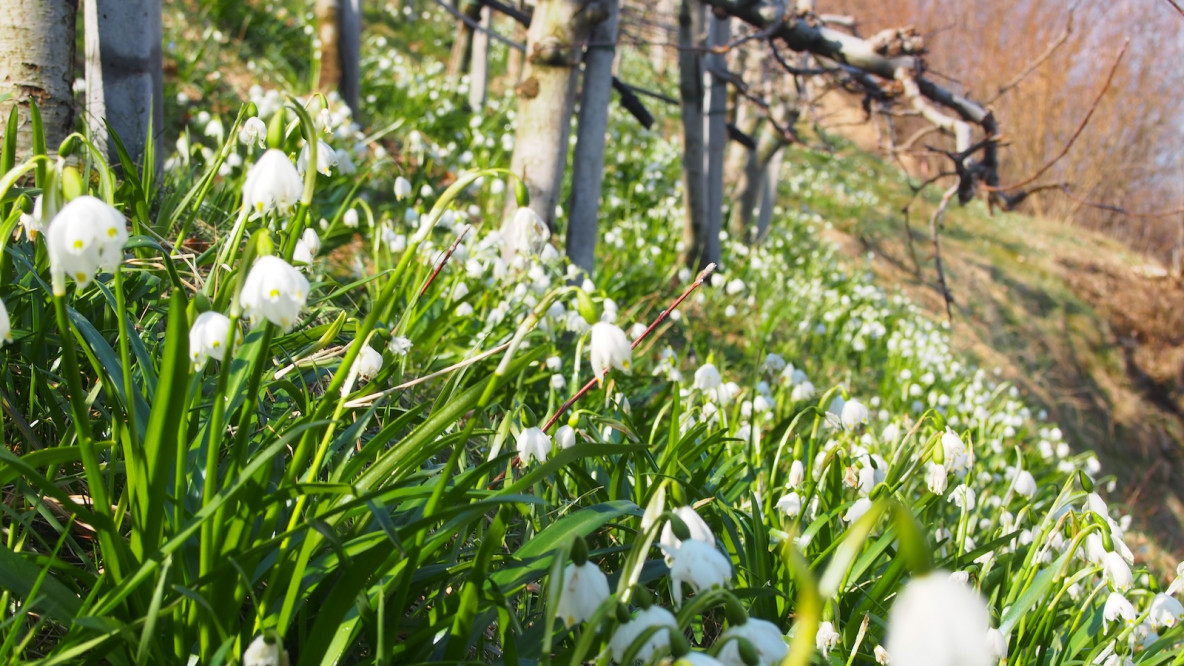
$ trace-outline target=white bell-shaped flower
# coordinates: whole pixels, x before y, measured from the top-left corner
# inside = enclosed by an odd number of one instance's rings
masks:
[[[256,146],[263,147],[267,137],[267,126],[259,117],[253,116],[245,120],[239,131],[238,136],[239,141],[244,145],[252,147]]]
[[[589,562],[585,562],[582,567],[570,562],[563,571],[563,581],[556,613],[568,627],[590,619],[597,609],[611,595],[605,574],[597,567]]]
[[[394,193],[397,200],[402,200],[410,196],[412,190],[412,186],[409,180],[402,176],[398,176],[395,181],[394,188]]]
[[[1026,470],[1021,470],[1016,476],[1013,483],[1013,489],[1015,493],[1026,498],[1030,498],[1037,492],[1037,485],[1032,473]]]
[[[1150,606],[1148,619],[1155,628],[1172,628],[1184,620],[1184,605],[1174,598],[1160,592],[1153,599]]]
[[[722,385],[722,378],[717,368],[712,363],[705,363],[697,369],[694,376],[694,387],[704,392],[714,391]]]
[[[1125,598],[1120,592],[1111,592],[1107,599],[1103,609],[1103,618],[1108,623],[1120,620],[1128,626],[1133,626],[1137,617],[1137,613],[1130,601]]]
[[[545,222],[532,209],[525,207],[520,207],[511,218],[504,223],[500,231],[504,240],[503,253],[503,260],[509,263],[517,256],[529,256],[538,255],[550,239],[550,231]]]
[[[986,603],[979,594],[969,587],[951,579],[948,572],[935,571],[909,582],[897,596],[889,614],[886,648],[893,664],[906,664],[910,666],[993,666],[994,662],[984,644],[984,638],[990,627],[990,617]]]
[[[353,368],[357,376],[361,380],[368,380],[376,376],[381,370],[383,363],[382,355],[377,351],[368,345],[363,345],[360,352],[354,361]]]
[[[311,264],[316,255],[318,254],[321,246],[321,242],[319,237],[313,229],[307,228],[297,242],[293,252],[293,263]]]
[[[576,443],[576,434],[574,429],[569,425],[562,425],[557,431],[554,439],[560,449],[567,449],[573,447]]]
[[[788,652],[788,646],[780,629],[773,623],[763,620],[749,617],[744,624],[731,626],[716,640],[723,645],[716,654],[719,661],[729,666],[746,666],[741,656],[737,638],[747,639],[756,651],[761,664],[779,664]]]
[[[326,176],[331,175],[332,169],[338,166],[338,160],[337,153],[333,148],[323,141],[318,140],[317,144],[316,171]],[[306,144],[302,149],[297,159],[296,168],[300,174],[306,173],[310,161],[309,146]]]
[[[861,425],[868,423],[869,413],[867,407],[855,398],[844,402],[840,415],[840,420],[843,427],[848,430],[852,430]]]
[[[201,313],[197,316],[189,332],[189,347],[191,359],[196,369],[203,367],[208,358],[213,358],[219,361],[224,360],[230,329],[230,319],[221,313],[211,311]]]
[[[688,530],[690,539],[704,543],[714,545],[715,539],[713,532],[700,515],[690,506],[681,506],[672,511],[684,524]],[[667,521],[663,526],[659,542],[661,547],[669,555],[673,554],[684,542],[675,535],[673,526],[671,521]]]
[[[286,211],[298,202],[303,192],[303,182],[300,175],[286,154],[277,149],[268,149],[248,171],[243,188],[243,202],[248,208],[257,213],[261,213],[272,210]]]
[[[279,257],[268,255],[260,258],[255,262],[242,286],[239,303],[253,324],[265,319],[286,331],[295,324],[305,304],[310,288],[308,281],[299,271]]]
[[[59,295],[65,294],[65,276],[68,275],[81,286],[87,286],[97,270],[115,271],[123,259],[123,246],[128,237],[125,217],[104,201],[92,196],[80,196],[66,204],[50,222],[46,235],[54,292]]]
[[[731,563],[727,556],[723,555],[714,545],[691,539],[684,541],[672,557],[670,568],[673,598],[676,605],[681,607],[682,599],[682,583],[686,583],[696,592],[702,590],[725,585],[731,577]]]
[[[242,666],[280,666],[283,661],[283,648],[279,642],[270,642],[261,635],[256,637],[243,653]]]
[[[605,371],[610,367],[614,367],[628,374],[630,370],[632,351],[630,344],[623,330],[614,324],[603,322],[598,322],[592,326],[590,343],[591,365],[595,377],[600,381]]]
[[[835,628],[832,622],[828,621],[824,621],[820,623],[815,636],[816,648],[823,653],[823,657],[828,657],[830,651],[837,646],[841,639],[841,635]]]
[[[678,631],[677,618],[669,611],[657,606],[651,606],[640,611],[628,622],[618,627],[610,641],[610,649],[613,659],[622,664],[628,650],[635,640],[652,628],[659,628],[645,639],[635,654],[636,659],[648,664],[656,651],[668,648],[670,641],[669,630]]]
[[[1105,579],[1117,590],[1124,591],[1128,590],[1133,584],[1133,575],[1130,567],[1120,554],[1116,552],[1106,552],[1102,559],[1102,566]]]
[[[11,332],[11,321],[6,307],[2,300],[0,300],[0,348],[7,342],[12,342],[13,338]]]
[[[550,437],[538,427],[533,427],[523,430],[516,439],[516,446],[519,457],[523,464],[529,463],[532,458],[540,462],[545,462],[552,448],[552,442]]]

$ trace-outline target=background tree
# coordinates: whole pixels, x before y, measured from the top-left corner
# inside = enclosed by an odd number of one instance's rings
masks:
[[[317,86],[320,91],[326,93],[336,89],[357,118],[359,109],[358,104],[360,77],[360,63],[362,16],[362,0],[317,0],[315,9],[317,18],[318,34],[321,46],[320,55],[320,67]]]
[[[159,145],[164,131],[162,36],[161,0],[84,0],[86,89],[86,123],[91,140],[104,149],[112,165],[119,162],[115,144],[109,141],[108,125],[124,145],[134,162],[141,163],[149,139]]]
[[[73,88],[77,0],[6,0],[0,4],[0,96],[11,95],[9,99],[0,102],[0,117],[6,119],[13,104],[22,107],[17,145],[19,153],[26,154],[30,148],[29,115],[30,100],[36,103],[43,119],[48,147],[54,151],[72,129],[74,116]],[[5,125],[0,122],[0,136],[5,130]]]

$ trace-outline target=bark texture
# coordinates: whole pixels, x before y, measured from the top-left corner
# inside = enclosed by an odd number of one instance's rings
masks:
[[[473,37],[471,59],[469,70],[470,74],[468,96],[470,107],[475,111],[483,108],[487,98],[489,71],[489,35],[482,31],[477,31]],[[480,18],[480,26],[487,31],[491,26],[491,9],[482,6]]]
[[[106,123],[113,130],[135,163],[141,164],[151,131],[151,140],[158,145],[164,135],[161,0],[84,0],[86,87],[86,122],[90,137],[107,155],[111,164],[119,164],[114,142],[110,142]]]
[[[450,78],[457,79],[467,70],[471,59],[474,42],[474,35],[475,31],[471,24],[479,22],[482,8],[482,3],[471,0],[459,3],[459,10],[467,20],[457,18],[456,25],[456,34],[453,42],[447,67],[447,73]]]
[[[719,236],[722,229],[723,206],[724,156],[727,145],[727,126],[728,92],[726,80],[723,75],[727,72],[727,64],[723,52],[717,52],[728,44],[730,36],[730,17],[712,17],[709,22],[708,54],[704,59],[710,83],[707,114],[705,121],[706,143],[705,166],[707,198],[707,220],[705,254],[706,262],[720,264],[722,253]]]
[[[584,4],[576,0],[538,0],[528,33],[526,58],[521,81],[517,86],[518,104],[515,147],[511,162],[511,171],[524,180],[530,197],[530,206],[554,232],[557,205],[566,165],[580,54],[585,39]],[[507,200],[507,214],[513,211],[515,203]]]
[[[574,151],[570,212],[566,251],[572,262],[590,274],[593,270],[595,248],[598,237],[598,216],[602,189],[609,105],[612,97],[612,84],[619,15],[618,0],[607,0],[601,4],[607,12],[606,19],[593,27],[589,47],[585,55],[584,78],[580,102],[576,147]]]
[[[315,9],[320,43],[320,68],[317,87],[323,94],[337,90],[356,118],[358,111],[358,102],[360,86],[360,64],[362,13],[362,0],[317,0]]]
[[[21,106],[17,145],[20,157],[27,155],[31,145],[29,101],[35,101],[42,115],[49,149],[54,151],[72,129],[74,116],[73,88],[77,0],[3,0],[0,4],[0,95],[11,94],[12,98],[0,103],[0,139],[6,129],[6,122],[13,104]]]

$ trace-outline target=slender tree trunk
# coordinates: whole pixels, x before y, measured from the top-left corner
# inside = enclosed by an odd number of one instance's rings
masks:
[[[336,90],[355,115],[358,111],[358,101],[360,86],[360,63],[362,8],[362,0],[317,0],[315,9],[320,43],[320,69],[317,88],[324,94]]]
[[[453,79],[459,79],[465,72],[472,58],[475,31],[470,21],[474,23],[479,22],[483,5],[473,0],[466,0],[458,4],[458,9],[468,20],[457,19],[456,35],[453,43],[447,68],[447,75]]]
[[[14,104],[22,107],[17,144],[19,156],[27,155],[31,146],[29,115],[30,100],[35,101],[43,118],[48,148],[55,152],[61,142],[72,130],[74,114],[73,89],[77,0],[1,0],[0,5],[0,95],[11,94],[13,98],[0,103],[0,138],[5,131],[8,115]]]
[[[650,63],[656,75],[661,76],[665,75],[667,69],[669,44],[670,36],[664,23],[674,15],[675,6],[673,0],[656,0],[656,10],[652,16],[652,20],[659,25],[650,29],[650,39],[653,43],[648,46]]]
[[[162,13],[161,0],[84,0],[87,121],[88,132],[94,142],[105,151],[111,164],[118,164],[118,155],[114,143],[109,141],[105,120],[123,144],[134,162],[142,163],[151,128],[153,142],[158,145],[163,136],[164,125],[163,106]]]
[[[708,100],[708,113],[705,123],[707,142],[705,161],[708,217],[707,221],[706,262],[720,263],[722,255],[720,233],[722,229],[723,203],[724,156],[727,145],[727,85],[725,79],[717,74],[726,71],[726,60],[723,54],[709,50],[705,63],[711,83]],[[730,17],[713,17],[709,23],[709,47],[722,47],[728,44],[730,32]]]
[[[685,214],[682,263],[693,270],[707,265],[708,203],[704,165],[705,150],[703,108],[703,60],[698,50],[705,21],[705,9],[699,0],[681,0],[679,15],[679,67],[683,138],[684,204]]]
[[[591,43],[585,55],[584,77],[578,121],[577,142],[574,154],[570,214],[566,251],[572,262],[591,275],[593,270],[595,248],[598,237],[597,226],[603,179],[607,123],[612,95],[612,73],[615,56],[619,14],[618,0],[607,0],[601,4],[607,12],[607,18],[592,28]]]
[[[538,0],[528,33],[526,62],[522,81],[516,88],[519,100],[515,148],[511,162],[511,171],[525,182],[532,208],[554,232],[555,226],[555,212],[566,167],[571,119],[578,76],[579,57],[584,38],[583,4],[578,0]],[[514,203],[511,199],[507,204],[507,214],[514,209]]]
[[[744,172],[733,191],[736,203],[732,211],[730,222],[732,233],[748,242],[754,241],[759,235],[759,230],[754,230],[752,226],[753,213],[765,183],[764,175],[767,171],[772,160],[776,158],[785,146],[789,144],[790,139],[780,133],[773,123],[766,123],[760,133],[757,145]],[[789,95],[775,106],[773,116],[776,124],[785,127],[792,127],[800,114],[796,104],[796,96]]]
[[[363,14],[363,0],[339,0],[340,43],[341,79],[338,88],[343,99],[350,108],[355,119],[358,119],[360,90],[360,66]]]
[[[489,35],[482,31],[477,31],[473,36],[468,97],[470,106],[475,111],[483,108],[486,102],[489,76]],[[482,7],[481,11],[480,26],[487,31],[491,26],[491,10],[487,7]]]
[[[524,57],[524,53],[516,48],[510,48],[507,56],[506,71],[506,79],[511,87],[516,87],[522,78],[522,73]],[[512,21],[512,39],[517,42],[522,42],[526,36],[526,31],[518,21]],[[514,3],[521,9],[524,6],[520,3]]]
[[[780,172],[783,160],[784,150],[779,150],[774,154],[761,178],[761,192],[760,207],[757,222],[756,242],[760,242],[767,236],[771,223],[774,208],[776,204]]]

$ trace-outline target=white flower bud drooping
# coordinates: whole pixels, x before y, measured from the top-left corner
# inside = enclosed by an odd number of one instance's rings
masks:
[[[258,259],[248,274],[243,284],[240,296],[240,305],[253,324],[265,319],[286,331],[294,325],[304,306],[310,289],[308,281],[299,271],[279,257],[268,255]]]
[[[594,375],[599,382],[608,368],[614,367],[628,374],[630,370],[632,351],[628,340],[623,330],[616,325],[605,322],[598,322],[592,326],[590,344],[591,364]]]
[[[303,192],[303,182],[295,167],[284,153],[277,149],[268,149],[248,171],[243,188],[243,202],[248,208],[258,214],[271,210],[286,211],[298,202]]]
[[[50,222],[46,235],[54,291],[55,295],[65,295],[65,276],[68,275],[81,286],[87,286],[97,270],[115,271],[123,259],[123,246],[128,236],[124,217],[106,202],[92,196],[80,196],[64,206]]]
[[[196,369],[202,368],[209,357],[220,361],[224,360],[226,350],[225,346],[229,336],[230,326],[230,320],[223,314],[211,311],[207,311],[198,315],[190,329],[189,338],[189,347],[191,359]]]

